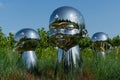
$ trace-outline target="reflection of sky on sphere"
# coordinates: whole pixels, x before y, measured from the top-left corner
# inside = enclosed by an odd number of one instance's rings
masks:
[[[50,23],[55,21],[56,19],[61,20],[69,20],[76,23],[81,24],[85,23],[84,22],[84,20],[82,14],[77,10],[75,8],[69,7],[64,6],[64,7],[57,8],[52,14],[50,18]]]
[[[100,41],[107,41],[108,39],[108,35],[106,33],[102,32],[97,32],[92,36],[92,40],[93,42]]]
[[[15,37],[14,37],[16,41],[18,41],[23,38],[34,39],[39,39],[39,37],[38,33],[34,30],[30,28],[26,28],[19,30],[15,35]]]

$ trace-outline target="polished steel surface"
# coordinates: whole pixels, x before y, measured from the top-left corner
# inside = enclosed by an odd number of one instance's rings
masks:
[[[94,55],[97,55],[95,57],[103,56],[101,57],[105,58],[106,52],[107,50],[111,48],[111,46],[108,42],[109,37],[108,36],[106,33],[102,32],[99,32],[95,33],[92,37],[92,42],[93,40],[92,47],[94,51]]]
[[[17,51],[22,54],[22,59],[24,64],[26,65],[27,69],[35,68],[37,64],[37,58],[35,54],[35,50],[39,42],[40,37],[39,36],[37,32],[33,29],[29,28],[25,28],[23,29],[22,29],[15,34],[14,38],[16,42],[14,46],[15,47],[15,51]]]
[[[22,29],[16,33],[14,39],[16,40],[14,41],[19,41],[24,38],[27,39],[40,39],[38,33],[33,29],[29,28],[25,28],[23,29]]]
[[[103,50],[101,53],[103,57],[104,59],[105,57],[105,52]]]
[[[71,48],[67,51],[66,51],[62,49],[58,48],[58,60],[60,64],[62,60],[62,59],[66,60],[64,61],[68,63],[68,67],[71,63],[72,61],[73,63],[73,64],[77,65],[78,61],[77,63],[77,60],[81,62],[80,55],[81,57],[80,50],[80,49],[78,45],[75,46]],[[65,58],[63,58],[63,57],[64,57]]]
[[[37,58],[35,54],[35,51],[24,51],[22,54],[22,58],[23,62],[27,68],[28,69],[29,69],[33,68],[37,66]]]
[[[106,55],[105,51],[98,51],[100,52],[95,52],[94,55],[95,58],[100,58],[100,57],[104,59],[105,59]]]
[[[85,37],[86,33],[87,35],[87,30],[85,28],[84,19],[80,12],[76,9],[71,7],[65,6],[61,7],[60,7],[55,10],[54,11],[51,15],[50,18],[50,23],[49,27],[50,31],[49,30],[49,35],[51,42],[51,43],[55,44],[60,48],[66,50],[67,50],[72,47],[76,45],[81,37]]]
[[[54,43],[58,48],[58,57],[57,59],[58,63],[57,61],[58,66],[63,65],[61,66],[66,73],[68,73],[72,71],[74,72],[74,70],[79,71],[81,70],[82,61],[82,57],[80,53],[80,49],[78,45],[79,44],[79,40],[82,38],[87,36],[87,29],[86,31],[85,26],[84,19],[81,13],[76,9],[72,7],[66,6],[62,6],[64,7],[60,7],[54,10],[50,17],[49,24],[49,35],[50,41],[53,45]],[[56,69],[55,72],[57,72]],[[57,70],[57,67],[56,68]]]
[[[92,36],[92,40],[93,42],[100,41],[107,41],[108,39],[108,35],[106,33],[102,32],[98,32],[96,33]]]
[[[58,48],[58,59],[57,57],[58,61],[57,59],[58,63],[58,64],[62,65],[64,69],[64,71],[68,73],[68,72],[76,70],[78,70],[79,73],[81,71],[81,67],[83,62],[82,57],[80,51],[80,49],[78,45],[75,46],[66,51],[62,49]]]
[[[16,42],[15,45],[14,45],[16,50],[18,51],[31,50],[35,50],[35,49],[37,46],[39,42],[40,37],[39,36],[37,32],[33,29],[29,28],[25,28],[20,30],[15,34],[14,38]]]
[[[54,22],[56,20],[68,20],[72,22],[74,22],[78,24],[84,24],[84,20],[82,15],[81,12],[76,9],[72,7],[66,6],[62,6],[64,7],[60,7],[53,11],[53,12],[50,17],[50,23]]]

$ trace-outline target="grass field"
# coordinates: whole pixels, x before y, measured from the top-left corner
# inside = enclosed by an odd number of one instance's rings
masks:
[[[63,74],[61,72],[60,74],[56,79],[54,75],[55,63],[56,65],[57,50],[53,48],[41,49],[37,49],[36,54],[38,58],[38,70],[33,72],[28,71],[22,63],[21,56],[21,54],[16,54],[18,53],[13,52],[13,50],[8,48],[0,48],[0,80],[72,80],[72,79],[64,76],[60,76]],[[120,80],[120,52],[119,50],[117,55],[115,50],[110,51],[112,52],[107,53],[106,58],[104,59],[100,57],[99,57],[96,59],[93,58],[93,51],[89,49],[84,49],[86,50],[82,50],[83,62],[84,60],[83,67],[83,72],[77,76],[76,79],[73,79],[74,80],[78,79],[79,80]],[[75,77],[73,76],[72,76],[70,77]]]

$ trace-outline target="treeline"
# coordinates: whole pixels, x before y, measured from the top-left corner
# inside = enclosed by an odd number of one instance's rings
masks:
[[[2,31],[2,27],[0,27],[0,48],[14,48],[15,41],[14,40],[14,35],[16,35],[10,32],[8,36],[5,35]],[[38,47],[40,48],[44,48],[44,49],[49,47],[53,47],[56,45],[51,45],[49,39],[48,35],[48,31],[46,30],[44,29],[46,28],[40,28],[38,29],[37,30],[37,31],[40,37],[40,39]],[[79,46],[80,44],[81,49],[83,49],[87,48],[91,46],[92,42],[91,38],[88,36],[88,37],[80,39],[79,42]],[[108,42],[114,47],[116,47],[120,45],[120,36],[118,35],[112,38],[109,38]]]

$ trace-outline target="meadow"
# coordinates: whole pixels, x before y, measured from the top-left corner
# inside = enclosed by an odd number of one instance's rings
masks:
[[[120,49],[119,45],[120,41],[120,37],[118,36],[108,41],[112,43],[113,49],[107,52],[106,53],[106,57],[105,59],[101,57],[95,58],[93,53],[94,53],[90,46],[91,43],[90,38],[84,39],[83,38],[83,43],[81,40],[79,45],[84,45],[82,46],[81,47],[81,52],[83,59],[83,69],[81,73],[76,75],[77,76],[72,75],[65,77],[67,76],[60,72],[59,71],[59,75],[56,77],[54,74],[55,69],[56,65],[57,54],[57,50],[54,45],[49,44],[48,34],[47,34],[48,32],[43,29],[38,29],[38,32],[41,37],[40,42],[36,50],[36,54],[38,59],[38,69],[37,69],[33,71],[32,70],[30,71],[27,70],[22,62],[21,58],[21,54],[20,54],[16,51],[14,51],[14,42],[15,44],[14,38],[14,34],[10,33],[9,36],[6,37],[4,33],[3,34],[2,29],[0,29],[0,80],[120,80],[120,58]]]
[[[68,78],[64,78],[64,76],[57,76],[57,78],[55,78],[54,73],[56,61],[57,53],[57,51],[54,47],[52,51],[52,49],[48,48],[42,51],[42,53],[38,51],[36,54],[38,55],[40,54],[44,54],[40,56],[42,57],[38,57],[38,70],[36,71],[28,71],[22,63],[21,56],[21,54],[14,53],[12,49],[2,48],[4,49],[0,49],[0,80],[62,80],[69,80]],[[78,74],[77,79],[80,80],[119,80],[120,78],[120,60],[120,56],[119,52],[116,56],[115,52],[117,51],[113,50],[109,53],[105,53],[107,54],[105,59],[104,59],[101,57],[97,58],[97,61],[93,56],[93,51],[91,49],[87,48],[82,51],[83,61],[84,61],[83,65],[83,69],[82,74]]]

